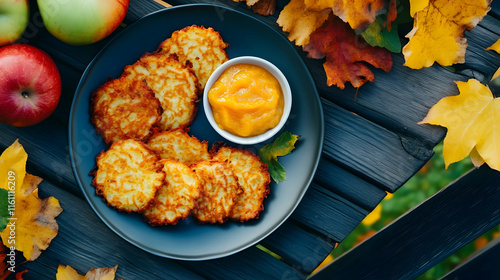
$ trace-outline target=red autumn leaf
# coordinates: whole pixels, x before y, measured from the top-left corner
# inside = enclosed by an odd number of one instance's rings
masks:
[[[387,72],[392,68],[392,59],[390,51],[383,48],[370,46],[361,36],[356,35],[350,26],[337,17],[330,16],[327,22],[321,27],[317,29],[311,34],[309,44],[304,46],[304,50],[308,52],[308,57],[318,59],[320,59],[326,56],[326,61],[323,65],[327,76],[327,82],[328,86],[335,85],[342,89],[345,89],[345,83],[349,81],[354,87],[358,88],[368,81],[374,81],[374,74],[365,63],[368,63],[375,67],[380,68]]]
[[[397,9],[397,1],[395,0],[391,0],[389,4],[389,5],[387,13],[387,30],[390,31],[391,31],[391,24],[397,17],[398,12]]]

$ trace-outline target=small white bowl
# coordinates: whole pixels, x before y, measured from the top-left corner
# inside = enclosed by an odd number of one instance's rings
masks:
[[[237,144],[250,145],[259,143],[267,140],[279,132],[286,122],[290,113],[292,105],[292,96],[289,84],[283,73],[274,65],[266,60],[258,57],[248,56],[241,56],[228,60],[216,69],[212,74],[206,83],[203,95],[203,105],[206,117],[211,125],[217,133],[227,140]],[[234,65],[243,63],[256,65],[262,67],[271,73],[278,81],[280,83],[284,98],[284,110],[280,121],[277,126],[259,135],[251,137],[241,137],[233,134],[220,128],[214,119],[211,107],[209,103],[207,95],[213,84],[228,67]]]

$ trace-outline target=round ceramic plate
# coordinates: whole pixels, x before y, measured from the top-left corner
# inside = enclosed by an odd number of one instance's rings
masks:
[[[231,255],[257,243],[271,233],[287,219],[299,203],[311,182],[317,167],[322,149],[324,129],[322,109],[319,97],[312,78],[303,61],[289,41],[278,32],[262,22],[243,13],[218,6],[206,5],[187,5],[165,9],[146,16],[129,26],[110,41],[92,61],[84,73],[77,88],[70,113],[69,139],[70,143],[70,155],[75,176],[89,204],[106,225],[120,236],[132,244],[155,255],[184,260],[205,260]],[[279,158],[280,163],[284,166],[287,177],[285,182],[271,183],[271,192],[264,202],[264,209],[259,219],[244,223],[228,222],[222,225],[200,224],[189,218],[174,226],[153,227],[146,223],[141,215],[120,212],[106,205],[100,196],[96,195],[89,172],[95,167],[97,154],[107,148],[103,139],[97,135],[90,121],[89,104],[90,94],[108,79],[119,77],[125,65],[133,64],[143,53],[155,51],[160,43],[170,36],[172,32],[194,24],[214,28],[230,46],[226,50],[230,58],[241,56],[255,56],[264,58],[276,65],[285,75],[290,83],[293,97],[293,107],[288,121],[282,131],[288,131],[301,136],[296,144],[296,148],[291,154]],[[223,140],[211,127],[204,114],[202,103],[199,107],[195,120],[190,128],[190,133],[201,140],[207,140],[210,145],[217,141]],[[245,147],[255,152],[265,144],[273,141],[275,137],[265,143]],[[238,147],[235,143],[226,143],[231,146]]]

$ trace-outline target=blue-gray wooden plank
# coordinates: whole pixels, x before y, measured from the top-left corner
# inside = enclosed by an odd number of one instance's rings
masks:
[[[58,265],[70,265],[83,275],[93,267],[112,267],[118,264],[117,276],[126,279],[204,279],[175,261],[147,254],[137,247],[131,245],[110,230],[97,216],[83,199],[68,192],[59,186],[45,180],[39,186],[39,197],[44,198],[50,196],[56,197],[64,211],[55,219],[59,225],[58,234],[52,241],[47,250],[43,251],[37,260],[20,264],[18,271],[26,269],[30,271],[23,275],[23,279],[55,279]],[[43,276],[31,272],[43,272]]]
[[[324,107],[337,108],[331,101],[359,115],[356,116],[345,111],[332,113],[345,124],[341,128],[330,126],[327,130],[342,134],[349,124],[361,128],[354,133],[364,134],[362,128],[368,127],[375,130],[378,126],[383,127],[382,138],[392,139],[392,144],[399,137],[401,146],[392,150],[396,156],[401,156],[402,149],[406,150],[405,156],[410,155],[418,159],[414,171],[429,156],[436,141],[442,138],[444,129],[415,125],[415,120],[419,121],[429,107],[441,97],[429,94],[438,89],[444,91],[444,95],[455,94],[454,86],[451,81],[455,76],[465,80],[466,76],[443,71],[442,67],[436,66],[418,71],[402,68],[402,56],[394,56],[399,67],[394,68],[389,75],[381,71],[376,73],[376,82],[367,84],[360,89],[357,100],[353,100],[355,92],[351,87],[343,91],[327,86],[320,60],[307,59],[304,53],[297,48],[314,76],[321,95],[324,97]],[[385,192],[374,190],[378,187],[386,190],[387,185],[398,186],[398,180],[389,180],[390,185],[378,178],[372,179],[370,174],[362,174],[364,169],[371,170],[369,166],[338,162],[340,166],[336,165],[336,156],[329,147],[325,153],[332,161],[328,160],[320,166],[319,174],[315,179],[316,183],[292,217],[292,221],[284,224],[280,231],[273,234],[264,242],[267,247],[272,247],[273,242],[283,244],[278,248],[273,248],[284,257],[284,263],[294,266],[300,271],[296,276],[300,277],[314,267],[313,262],[319,263],[333,243],[340,241],[382,198]],[[32,22],[36,23],[28,37],[30,43],[42,48],[54,57],[63,74],[63,98],[60,105],[52,117],[43,124],[31,128],[19,129],[0,127],[2,133],[0,137],[2,149],[10,144],[15,137],[27,138],[27,148],[31,149],[29,168],[71,193],[81,196],[72,176],[67,155],[67,137],[64,128],[67,123],[68,105],[74,93],[79,76],[97,52],[112,36],[99,43],[87,46],[70,46],[54,39],[42,26],[35,11]],[[162,6],[150,1],[131,1],[129,12],[125,21],[125,25]],[[360,142],[368,145],[342,147],[346,142],[339,143],[329,142],[329,146],[340,150],[345,149],[345,156],[351,151],[369,149],[369,141],[359,135]],[[218,3],[251,14],[250,10],[243,4],[230,1],[171,1],[182,3],[195,2]],[[275,17],[256,16],[284,35],[275,22]],[[409,97],[400,93],[406,91],[409,84],[411,91],[416,91],[420,87],[424,94]],[[438,76],[449,82],[441,86],[438,81],[431,85],[425,82]],[[406,80],[411,79],[409,83],[396,84],[396,89],[385,92],[385,88],[394,88],[394,79]],[[344,215],[349,216],[346,222],[337,224],[336,220]],[[286,241],[282,241],[283,231],[292,233]],[[232,261],[226,260],[222,263],[229,269]],[[374,198],[361,195],[366,189]],[[301,238],[300,244],[294,244],[294,237]],[[283,7],[286,1],[278,1],[278,8]],[[51,133],[55,141],[40,140],[50,138]],[[313,205],[316,201],[323,201],[317,207]],[[314,241],[310,238],[317,238],[317,247]],[[201,270],[210,269],[208,264]],[[223,268],[220,273],[228,273]],[[309,263],[300,262],[301,258]],[[498,58],[493,54],[493,61]]]
[[[414,279],[465,245],[478,237],[483,233],[500,223],[500,172],[490,169],[486,164],[481,167],[471,171],[389,225],[370,238],[339,258],[309,279],[311,280],[330,279],[334,277],[341,279]]]
[[[440,279],[444,280],[476,279],[500,279],[500,268],[499,264],[500,256],[500,237],[498,237],[491,241],[468,257],[455,268]]]

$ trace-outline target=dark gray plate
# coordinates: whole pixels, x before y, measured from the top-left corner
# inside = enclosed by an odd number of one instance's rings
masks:
[[[312,78],[300,56],[288,40],[279,33],[262,22],[245,14],[222,7],[207,5],[186,5],[159,11],[139,20],[114,37],[93,60],[84,73],[76,91],[71,110],[69,134],[71,159],[76,179],[92,208],[107,226],[130,243],[153,254],[176,259],[191,260],[204,260],[222,257],[235,253],[257,243],[272,232],[287,219],[301,200],[313,177],[318,164],[323,145],[324,124],[321,103]],[[287,173],[287,180],[278,184],[271,183],[271,193],[264,203],[265,208],[259,219],[242,224],[231,222],[221,225],[201,225],[189,218],[174,226],[153,227],[146,223],[139,214],[126,214],[107,206],[101,197],[97,196],[91,183],[93,178],[88,174],[95,165],[95,158],[99,152],[106,149],[104,142],[96,133],[90,121],[89,110],[89,99],[92,92],[111,77],[117,77],[122,73],[123,67],[136,61],[142,54],[156,50],[157,46],[174,31],[194,24],[211,27],[220,32],[223,39],[231,45],[226,49],[230,58],[245,55],[257,56],[268,60],[280,68],[289,81],[293,96],[293,106],[289,120],[283,130],[301,136],[292,154],[279,158]],[[196,118],[189,131],[201,140],[206,140],[210,143],[223,140],[210,126],[204,115],[202,103],[200,103]],[[264,144],[246,147],[255,152]]]

